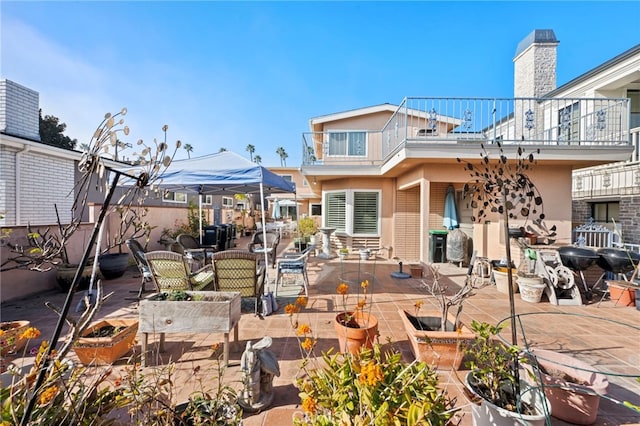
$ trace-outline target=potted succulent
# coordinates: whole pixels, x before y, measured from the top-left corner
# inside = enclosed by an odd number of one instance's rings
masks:
[[[429,312],[421,313],[423,302],[417,301],[414,305],[415,311],[413,315],[401,308],[398,312],[401,318],[410,343],[412,351],[416,359],[426,362],[440,369],[459,369],[462,364],[466,347],[473,341],[474,335],[470,329],[460,322],[460,317],[464,303],[467,298],[473,295],[473,281],[471,277],[472,259],[467,277],[463,286],[453,295],[447,296],[447,287],[441,280],[438,266],[430,264],[429,269],[434,280],[430,285],[423,280],[423,286],[427,288],[440,308],[440,312]],[[455,308],[455,313],[450,312]]]
[[[480,403],[472,405],[472,414],[475,425],[486,425],[511,426],[520,422],[529,425],[545,425],[548,417],[551,413],[551,406],[541,387],[530,384],[520,379],[519,364],[525,361],[518,347],[504,344],[496,338],[505,324],[494,326],[487,323],[481,323],[474,320],[471,324],[471,328],[476,336],[472,343],[467,347],[466,352],[472,358],[468,364],[471,370],[466,374],[465,386]]]

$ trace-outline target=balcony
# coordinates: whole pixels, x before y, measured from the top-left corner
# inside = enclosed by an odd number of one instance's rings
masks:
[[[640,162],[638,158],[638,150],[640,139],[640,127],[630,130],[631,142],[635,149],[633,156],[634,161],[594,167],[586,169],[575,170],[573,173],[572,186],[572,196],[574,200],[583,199],[590,199],[598,197],[616,197],[634,195],[640,194]]]
[[[397,153],[405,148],[443,145],[466,146],[470,144],[501,142],[505,145],[512,144],[558,147],[590,146],[595,148],[614,147],[627,147],[631,144],[629,130],[631,117],[628,99],[586,98],[513,98],[509,99],[479,98],[405,98],[382,129],[348,130],[303,133],[303,166],[328,165],[381,166]]]

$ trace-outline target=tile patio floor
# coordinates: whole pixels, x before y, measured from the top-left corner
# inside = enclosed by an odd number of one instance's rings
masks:
[[[629,307],[613,306],[613,302],[605,301],[597,308],[596,303],[580,306],[554,306],[544,300],[536,304],[524,302],[516,294],[516,312],[522,315],[519,336],[525,336],[528,344],[537,347],[566,351],[592,364],[599,370],[609,374],[609,395],[612,399],[640,404],[640,384],[631,376],[640,376],[640,311]],[[402,308],[412,312],[415,300],[424,300],[424,311],[433,301],[419,279],[394,279],[389,274],[399,269],[396,261],[383,260],[359,262],[355,257],[341,264],[338,259],[324,260],[312,256],[309,267],[311,285],[309,305],[299,319],[310,323],[318,339],[318,351],[337,345],[332,323],[339,302],[335,290],[342,271],[357,271],[358,265],[366,272],[375,272],[373,313],[378,317],[381,343],[388,339],[400,350],[408,362],[413,356],[397,311]],[[275,314],[261,319],[248,312],[243,312],[240,324],[239,342],[231,345],[230,363],[224,379],[237,389],[241,387],[240,357],[248,340],[256,341],[265,336],[273,337],[272,350],[279,360],[281,375],[274,380],[275,398],[269,410],[256,414],[245,414],[244,426],[266,425],[271,426],[291,424],[292,415],[300,410],[294,379],[299,370],[300,356],[297,339],[283,310],[284,304],[293,299],[301,287],[294,284],[279,292],[280,310]],[[184,400],[191,391],[198,388],[192,372],[196,365],[205,370],[214,366],[211,346],[222,341],[221,334],[167,334],[164,352],[160,354],[157,363],[151,362],[151,366],[175,361],[177,366],[176,383],[178,390],[177,400]],[[53,291],[23,300],[2,304],[0,313],[2,321],[28,319],[43,332],[41,338],[49,339],[55,325],[55,315],[42,304],[48,300],[62,307],[65,294]],[[496,323],[509,317],[508,297],[489,285],[478,290],[466,303],[462,316],[463,322],[469,323],[472,319]],[[104,304],[99,317],[137,317],[137,302],[125,299],[138,289],[140,279],[136,269],[132,267],[122,278],[104,282],[105,293],[115,292]],[[605,398],[601,403],[596,425],[640,425],[640,415]],[[462,425],[471,425],[470,410],[467,400],[461,392],[461,384],[451,371],[439,372],[442,384],[453,395],[458,397],[457,406],[461,407]],[[443,281],[453,290],[465,280],[466,269],[450,264],[441,264],[440,269]],[[84,292],[78,292],[70,311],[73,315],[79,298]],[[121,368],[127,361],[123,358],[115,364],[115,369]],[[567,424],[552,418],[552,425]],[[274,279],[275,271],[270,270],[270,279]],[[140,344],[133,349],[139,354]],[[462,379],[467,371],[458,373]],[[504,336],[511,336],[507,328]],[[280,244],[285,248],[287,240]]]

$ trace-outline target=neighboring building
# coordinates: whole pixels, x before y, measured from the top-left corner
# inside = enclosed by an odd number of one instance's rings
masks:
[[[303,176],[316,184],[312,186],[322,210],[322,225],[336,229],[332,239],[334,246],[386,248],[390,255],[406,261],[432,261],[430,250],[430,230],[443,230],[444,201],[449,185],[455,188],[460,227],[471,239],[473,249],[480,255],[499,260],[504,254],[502,218],[496,215],[488,223],[472,223],[473,209],[463,195],[463,185],[470,180],[469,174],[456,159],[479,162],[482,143],[496,159],[498,149],[495,142],[500,141],[508,157],[515,158],[519,145],[530,152],[540,149],[536,165],[530,175],[543,196],[547,227],[557,225],[557,244],[571,244],[572,216],[571,180],[574,169],[606,164],[629,159],[634,149],[629,140],[629,102],[624,92],[598,93],[592,97],[548,96],[556,91],[556,38],[552,30],[535,30],[518,45],[514,61],[514,99],[405,98],[399,106],[385,104],[311,118],[310,133],[303,134]],[[510,224],[511,228],[524,225],[523,219]]]

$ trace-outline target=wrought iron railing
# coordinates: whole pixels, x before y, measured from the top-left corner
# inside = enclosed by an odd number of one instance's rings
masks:
[[[351,142],[352,153],[343,149],[345,155],[331,155],[331,150],[336,151],[335,146],[343,142],[332,139],[335,132],[303,133],[303,165],[345,162],[360,164],[378,164],[385,161],[401,148],[414,143],[461,143],[476,142],[493,143],[497,141],[508,144],[579,145],[629,145],[629,99],[587,98],[424,98],[409,97],[404,99],[400,105],[380,131],[364,131],[365,137]],[[351,133],[347,130],[337,133]]]

